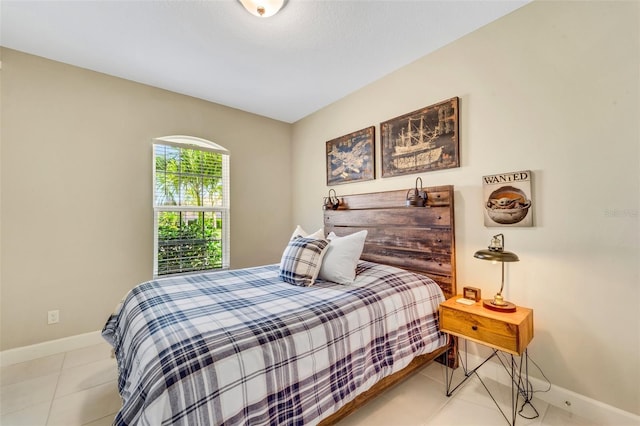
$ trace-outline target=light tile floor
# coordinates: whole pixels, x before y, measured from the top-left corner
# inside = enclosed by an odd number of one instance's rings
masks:
[[[111,358],[111,349],[109,345],[105,343],[12,365],[2,367],[0,373],[0,425],[4,426],[23,425],[27,426],[46,425],[110,425],[121,404],[121,400],[117,390],[117,369],[115,359]]]
[[[473,376],[449,398],[445,394],[445,367],[436,363],[432,363],[394,388],[382,394],[362,408],[340,422],[338,426],[406,426],[500,426],[509,424],[505,419],[477,377]],[[517,415],[516,425],[527,426],[536,425],[555,426],[566,425],[595,426],[596,424],[548,404],[534,397],[532,404],[539,414],[536,418],[528,419]],[[511,388],[485,378],[485,383],[509,418],[511,408]],[[528,417],[534,417],[535,411],[529,407],[525,407],[521,414]],[[458,368],[453,376],[454,383],[458,383],[462,376],[462,369]],[[519,410],[522,402],[520,398]]]
[[[0,378],[0,426],[15,426],[60,425],[64,426],[83,425],[97,426],[110,425],[121,403],[117,390],[117,368],[108,345],[104,343],[23,363],[2,367]],[[424,426],[487,425],[508,425],[476,377],[472,378],[450,398],[444,396],[444,367],[435,363],[428,366],[399,385],[382,394],[354,413],[340,422],[338,426],[381,426],[420,425]],[[540,415],[531,421],[519,416],[516,425],[578,425],[583,426],[595,424],[533,398],[533,403]],[[507,387],[484,380],[508,413],[510,392]],[[525,409],[525,414],[530,415],[534,412]]]

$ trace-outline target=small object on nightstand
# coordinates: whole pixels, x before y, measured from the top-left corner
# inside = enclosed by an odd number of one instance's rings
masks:
[[[460,303],[466,305],[472,305],[476,303],[475,301],[467,298],[459,298],[455,300],[457,301],[455,302]]]
[[[478,288],[465,286],[463,289],[463,296],[464,298],[473,300],[477,302],[481,300],[481,290]]]

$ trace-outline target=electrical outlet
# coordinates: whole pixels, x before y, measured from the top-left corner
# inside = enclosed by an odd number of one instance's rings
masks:
[[[50,310],[52,311],[48,311],[47,318],[47,322],[50,326],[50,324],[54,324],[59,322],[59,310]]]

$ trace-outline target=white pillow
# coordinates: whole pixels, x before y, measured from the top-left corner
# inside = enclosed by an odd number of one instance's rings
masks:
[[[297,237],[299,236],[307,238],[319,239],[323,239],[324,237],[324,233],[323,228],[321,228],[315,232],[311,234],[310,234],[303,229],[300,225],[297,225],[297,226],[292,235],[291,236],[290,240],[292,240]]]
[[[338,237],[335,233],[331,232],[327,238],[330,242],[319,272],[318,278],[340,284],[352,284],[355,279],[357,263],[362,253],[365,240],[368,232],[364,230],[342,237]]]

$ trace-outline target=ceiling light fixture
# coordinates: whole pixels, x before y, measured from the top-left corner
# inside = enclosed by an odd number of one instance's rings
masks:
[[[274,16],[283,6],[286,0],[238,0],[245,8],[247,11],[256,16],[264,18]]]

